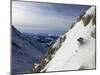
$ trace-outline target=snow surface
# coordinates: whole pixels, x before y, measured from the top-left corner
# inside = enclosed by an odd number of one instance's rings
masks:
[[[52,59],[45,67],[45,68],[41,71],[46,70],[46,72],[55,71],[70,70],[86,69],[94,69],[95,67],[95,40],[92,36],[91,38],[91,32],[93,32],[95,28],[95,25],[92,25],[92,19],[90,22],[87,26],[84,26],[84,24],[82,20],[79,20],[81,21],[75,23],[74,27],[65,34],[66,35],[66,39],[58,51],[57,51]],[[95,7],[94,6],[92,7],[88,10],[87,10],[85,15],[83,16],[92,15],[93,15],[95,10]],[[80,38],[81,36],[84,40],[84,44],[83,45],[79,45],[81,44],[76,40]],[[55,45],[56,47],[58,43],[59,46],[59,42],[58,41],[54,44],[53,48]],[[85,68],[80,68],[83,67]]]

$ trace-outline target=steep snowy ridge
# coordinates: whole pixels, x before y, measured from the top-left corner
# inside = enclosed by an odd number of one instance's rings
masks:
[[[61,44],[61,46],[57,51],[51,61],[47,64],[43,70],[40,71],[44,71],[48,72],[52,71],[55,71],[70,70],[88,69],[95,69],[95,37],[94,39],[95,35],[95,28],[96,22],[95,24],[96,20],[95,22],[96,18],[94,17],[96,17],[95,12],[96,14],[95,8],[96,10],[95,6],[94,6],[90,8],[84,13],[85,14],[81,16],[80,21],[79,19],[76,23],[75,21],[73,28],[72,26],[72,29],[68,30],[70,31],[64,34],[66,37],[65,41]],[[53,48],[57,48],[55,47],[59,46],[60,42],[57,42],[60,40],[58,39],[56,43],[53,46]]]

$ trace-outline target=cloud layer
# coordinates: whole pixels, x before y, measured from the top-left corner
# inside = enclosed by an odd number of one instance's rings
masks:
[[[68,30],[71,24],[76,18],[79,15],[84,11],[88,9],[90,7],[88,6],[69,5],[55,4],[40,3],[32,2],[23,2],[13,1],[12,4],[12,24],[18,29],[23,32],[30,32],[28,33],[41,32],[54,33],[56,34],[63,33],[63,32]]]

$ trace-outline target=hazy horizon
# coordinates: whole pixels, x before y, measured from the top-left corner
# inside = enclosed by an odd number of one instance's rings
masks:
[[[71,24],[75,21],[78,16],[87,10],[90,6],[84,5],[79,5],[63,4],[47,3],[32,2],[16,1],[12,1],[12,25],[14,25],[19,31],[27,33],[38,33],[40,32],[45,33],[58,34],[62,34],[69,29]]]

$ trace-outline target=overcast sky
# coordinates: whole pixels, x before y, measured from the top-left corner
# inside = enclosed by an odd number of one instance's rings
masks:
[[[14,25],[18,30],[22,32],[35,33],[45,33],[58,34],[62,34],[69,29],[70,25],[75,21],[78,16],[89,8],[89,6],[77,5],[60,4],[48,3],[44,3],[28,2],[13,1],[12,4],[12,25]]]

